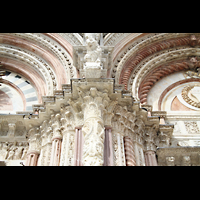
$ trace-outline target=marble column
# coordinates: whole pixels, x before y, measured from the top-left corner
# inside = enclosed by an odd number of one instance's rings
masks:
[[[83,141],[82,128],[80,127],[76,127],[75,130],[76,130],[75,135],[75,153],[74,166],[82,166],[82,162],[83,146]]]
[[[157,166],[157,163],[155,151],[151,150],[147,151],[145,153],[145,162],[146,166]]]
[[[134,145],[130,138],[126,136],[125,138],[124,136],[124,144],[125,154],[126,166],[136,166],[136,162],[134,149]]]
[[[111,127],[105,127],[105,133],[104,148],[104,166],[112,166],[114,165],[113,158],[113,151],[112,138]]]
[[[28,151],[26,158],[26,161],[25,166],[37,166],[38,158],[40,153],[38,152],[40,151],[35,151],[31,150],[33,151]]]
[[[50,166],[59,166],[61,153],[62,139],[62,137],[57,137],[59,136],[55,137],[52,139],[52,148],[51,155]]]
[[[29,145],[29,149],[27,153],[26,159],[25,166],[37,166],[38,160],[40,154],[41,148],[40,139],[39,128],[34,127],[36,128],[31,128],[28,132],[29,140],[28,138]]]

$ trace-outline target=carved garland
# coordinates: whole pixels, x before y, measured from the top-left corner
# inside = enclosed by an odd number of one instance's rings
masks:
[[[196,102],[191,99],[188,95],[189,91],[195,87],[195,85],[191,86],[188,86],[184,87],[184,88],[181,93],[182,96],[185,101],[189,104],[197,108],[200,108],[200,102]]]

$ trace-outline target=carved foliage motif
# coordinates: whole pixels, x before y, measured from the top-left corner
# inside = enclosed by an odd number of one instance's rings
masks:
[[[74,130],[75,126],[74,120],[74,116],[70,107],[70,106],[61,105],[60,112],[56,114],[52,109],[51,114],[52,112],[50,120],[45,120],[40,127],[42,141],[42,145],[40,159],[39,165],[49,165],[51,156],[52,144],[52,139],[55,138],[59,138],[63,140],[61,150],[61,154],[60,165],[67,165],[71,166],[73,162],[72,159],[73,159],[74,139],[74,132],[71,131]]]
[[[184,122],[187,132],[190,134],[196,134],[200,133],[200,131],[198,127],[197,122],[193,121],[190,122],[189,120],[188,122],[186,121]]]
[[[0,145],[0,160],[25,160],[28,148],[28,143],[26,142],[1,142]]]
[[[136,118],[136,112],[129,112],[126,106],[124,107],[117,105],[115,108],[114,112],[114,116],[112,119],[112,127],[113,137],[114,153],[115,163],[117,166],[122,165],[127,165],[125,164],[124,139],[122,138],[129,138],[131,143],[132,143],[132,151],[136,151],[137,156],[136,156],[138,166],[139,165],[144,165],[144,159],[143,148],[140,146],[143,146],[144,140],[145,123],[143,121],[138,114]],[[134,146],[139,146],[137,147]]]
[[[155,140],[157,136],[157,129],[156,125],[153,125],[153,126],[146,128],[144,136],[145,136],[144,141],[145,139],[145,146],[146,150],[151,150],[155,151],[156,149]]]
[[[98,91],[95,87],[93,87],[87,92],[83,92],[79,87],[79,98],[75,102],[69,101],[72,106],[74,110],[79,111],[79,113],[83,114],[84,124],[82,128],[82,132],[84,137],[83,154],[83,164],[86,165],[103,165],[103,148],[105,132],[104,131],[104,123],[103,119],[105,119],[107,113],[106,108],[109,106],[110,100],[107,93]]]
[[[102,121],[103,120],[92,118],[90,118],[85,122],[83,127],[82,130],[82,134],[83,132],[85,142],[83,148],[83,162],[84,166],[96,166],[103,165],[103,161],[104,137],[105,137],[104,128]]]
[[[197,101],[192,100],[189,96],[189,92],[196,86],[194,85],[190,86],[188,86],[184,87],[184,88],[181,93],[182,96],[185,101],[189,104],[195,107],[200,108],[200,101],[199,103],[197,99]]]

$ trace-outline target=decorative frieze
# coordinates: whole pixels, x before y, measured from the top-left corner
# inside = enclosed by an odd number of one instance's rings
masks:
[[[198,128],[197,122],[193,121],[184,121],[185,126],[188,133],[189,134],[200,134],[200,133],[199,126]]]
[[[0,160],[25,160],[26,158],[26,156],[28,148],[28,142],[1,142],[0,145]]]
[[[158,157],[158,166],[200,166],[200,156],[199,158],[200,152],[200,147],[195,146],[197,147],[187,146],[189,147],[174,147],[168,148],[170,147],[158,148],[156,152],[156,153]]]

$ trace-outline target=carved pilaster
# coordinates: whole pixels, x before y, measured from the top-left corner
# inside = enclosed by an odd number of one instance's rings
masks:
[[[39,128],[34,128],[36,127],[32,128],[31,128],[28,133],[29,150],[28,150],[26,158],[26,164],[24,165],[29,166],[37,166],[37,163],[40,152],[41,146],[40,139]]]
[[[89,94],[83,98],[83,102],[82,107],[84,115],[84,124],[82,129],[83,137],[84,135],[83,156],[83,165],[103,165],[103,158],[104,140],[105,134],[104,130],[104,126],[103,115],[104,115],[106,111],[105,107],[108,105],[110,100],[107,93],[103,93],[98,91],[95,87],[92,87]]]
[[[52,142],[52,148],[51,155],[50,166],[59,166],[61,151],[62,139],[60,138],[54,138]]]

